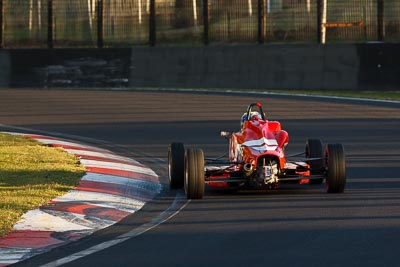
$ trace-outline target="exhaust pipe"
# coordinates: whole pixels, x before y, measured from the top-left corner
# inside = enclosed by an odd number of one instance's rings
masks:
[[[244,174],[247,176],[251,176],[254,171],[253,165],[251,163],[247,163],[243,166]]]

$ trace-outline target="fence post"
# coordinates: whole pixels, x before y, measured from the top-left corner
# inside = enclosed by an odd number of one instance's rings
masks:
[[[384,41],[385,36],[385,32],[384,15],[384,0],[377,0],[377,24],[378,30],[377,28],[378,36],[378,41]]]
[[[322,42],[322,0],[317,0],[317,40],[318,44],[321,44]]]
[[[150,0],[150,5],[149,24],[149,45],[151,46],[155,46],[156,44],[156,24],[155,5],[155,0]]]
[[[49,48],[53,48],[53,2],[52,0],[48,0],[48,30],[47,43],[47,47]]]
[[[3,24],[4,26],[3,21],[3,0],[0,0],[0,49],[3,48]]]
[[[97,7],[97,47],[99,48],[103,48],[104,43],[103,38],[103,0],[98,0]]]
[[[326,40],[326,29],[325,25],[327,17],[327,0],[317,0],[317,39],[319,44],[325,44]]]
[[[203,37],[204,41],[204,45],[209,45],[209,15],[208,0],[203,0],[203,16],[204,32]]]
[[[259,44],[263,44],[265,41],[265,4],[265,0],[258,0],[258,42]]]

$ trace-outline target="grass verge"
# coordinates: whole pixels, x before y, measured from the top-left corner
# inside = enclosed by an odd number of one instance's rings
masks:
[[[0,237],[10,232],[13,226],[20,218],[22,214],[28,211],[39,207],[47,203],[52,199],[56,197],[64,194],[78,184],[79,180],[85,173],[84,167],[80,165],[79,160],[74,156],[58,148],[47,146],[28,138],[0,133]]]

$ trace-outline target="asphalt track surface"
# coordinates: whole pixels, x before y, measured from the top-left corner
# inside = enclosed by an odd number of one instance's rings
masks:
[[[182,191],[167,189],[166,160],[168,143],[181,140],[185,145],[203,148],[207,157],[219,156],[227,151],[227,142],[218,135],[220,130],[238,130],[241,115],[250,102],[261,101],[270,120],[279,120],[290,135],[287,153],[303,151],[306,138],[320,138],[326,143],[343,143],[347,157],[347,188],[344,194],[326,194],[323,186],[298,185],[285,186],[273,191],[252,191],[232,192],[207,190],[204,199],[187,202],[181,198],[175,208],[180,211],[167,221],[119,244],[70,262],[62,266],[399,266],[400,245],[400,105],[352,101],[276,96],[141,92],[109,91],[92,91],[0,90],[0,130],[11,130],[6,125],[17,126],[19,131],[38,131],[56,133],[94,143],[147,164],[157,172],[166,188],[162,194],[143,209],[114,226],[98,232],[90,237],[20,263],[15,266],[40,266],[75,253],[115,238],[151,220],[167,209]]]

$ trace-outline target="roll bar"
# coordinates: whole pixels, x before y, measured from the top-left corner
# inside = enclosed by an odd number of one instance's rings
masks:
[[[246,114],[246,120],[250,120],[250,115],[253,110],[253,108],[257,107],[260,114],[261,114],[262,120],[266,121],[265,115],[263,111],[261,103],[257,102],[258,103],[253,103],[248,106]]]

